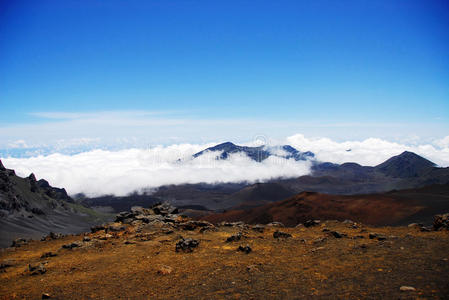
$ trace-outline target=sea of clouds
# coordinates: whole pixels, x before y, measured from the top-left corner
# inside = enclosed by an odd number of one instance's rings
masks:
[[[18,175],[27,176],[33,172],[37,178],[44,178],[54,186],[66,188],[69,194],[84,193],[90,196],[107,194],[124,195],[137,191],[169,184],[236,182],[261,182],[280,177],[295,177],[310,174],[311,161],[299,161],[277,157],[271,157],[260,163],[256,162],[241,154],[234,154],[225,160],[216,160],[217,153],[210,152],[196,159],[192,159],[192,155],[217,143],[206,144],[179,144],[168,146],[158,146],[147,149],[99,150],[91,150],[72,155],[59,153],[22,158],[12,157],[1,158],[7,168],[15,169]],[[364,165],[374,166],[406,150],[414,152],[430,160],[443,167],[449,166],[449,136],[426,144],[417,144],[409,145],[373,138],[357,141],[336,142],[328,138],[307,138],[301,134],[296,134],[285,139],[270,143],[290,145],[301,151],[313,151],[317,160],[337,163],[354,162]],[[254,145],[253,141],[246,145]]]

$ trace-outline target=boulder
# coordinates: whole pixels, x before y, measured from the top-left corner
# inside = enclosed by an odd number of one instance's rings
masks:
[[[167,202],[163,202],[165,203],[159,203],[152,206],[151,208],[155,214],[159,215],[163,215],[163,216],[171,214],[176,214],[178,213],[178,209]]]
[[[91,232],[94,233],[99,231],[104,230],[106,229],[105,225],[96,225],[91,227]]]
[[[126,227],[122,225],[112,224],[108,226],[107,225],[106,232],[118,232],[123,231],[127,228]]]
[[[440,230],[444,229],[449,230],[449,213],[445,213],[445,214],[436,215],[434,216],[433,229],[436,230]]]

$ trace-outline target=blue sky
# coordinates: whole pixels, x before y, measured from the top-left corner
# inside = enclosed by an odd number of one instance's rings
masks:
[[[141,131],[136,138],[146,135],[149,141],[168,143],[172,141],[192,142],[233,138],[246,140],[259,133],[283,136],[300,133],[344,139],[374,137],[389,138],[442,138],[449,135],[449,5],[446,1],[196,1],[0,1],[0,137],[3,149],[16,139],[34,143],[62,139],[102,139],[110,133],[110,123],[121,122],[128,130],[119,131],[120,138],[131,137],[138,127]],[[171,128],[167,123],[179,122]],[[128,126],[132,120],[140,121],[135,124]]]

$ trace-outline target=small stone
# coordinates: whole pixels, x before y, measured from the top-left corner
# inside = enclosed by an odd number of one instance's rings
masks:
[[[321,221],[319,220],[309,220],[303,223],[305,227],[310,227],[320,225]]]
[[[157,274],[163,275],[167,275],[171,273],[172,273],[173,269],[172,267],[165,265],[161,265],[157,271]]]
[[[28,244],[28,240],[23,238],[17,238],[19,239],[15,239],[12,243],[11,247],[18,247]]]
[[[247,269],[247,271],[251,272],[258,271],[258,269],[257,265],[248,265],[246,269]]]
[[[14,261],[10,260],[4,260],[6,261],[2,261],[0,264],[0,270],[13,266],[14,266],[15,262],[14,264]]]
[[[417,290],[413,287],[409,286],[401,286],[400,289],[401,292],[408,292],[415,291]]]
[[[57,256],[57,254],[53,252],[46,252],[40,256],[42,257],[40,258],[46,258],[53,257]]]
[[[312,241],[313,244],[319,244],[324,242],[328,239],[325,237],[321,237],[323,238],[318,238]]]
[[[231,236],[226,239],[226,242],[231,242],[238,241],[242,238],[242,234],[239,232],[236,234]]]
[[[265,226],[258,224],[256,226],[255,224],[252,228],[252,230],[254,230],[258,232],[263,233],[265,229]]]
[[[277,230],[277,231],[274,232],[273,235],[274,238],[291,238],[292,236],[291,234],[283,232]]]
[[[252,249],[249,245],[243,246],[240,245],[238,249],[237,250],[245,253],[248,254],[252,251]]]
[[[43,293],[41,298],[44,299],[50,299],[51,297],[49,293]]]
[[[326,247],[318,247],[311,249],[311,252],[316,252],[322,250],[326,249],[324,248]]]
[[[342,238],[343,236],[343,234],[342,234],[337,231],[331,231],[330,234],[336,238]]]
[[[124,244],[128,245],[132,244],[136,244],[136,242],[134,241],[129,240],[125,240]]]
[[[272,227],[285,227],[283,223],[279,222],[270,222],[272,223],[268,223],[267,226]]]
[[[87,242],[91,241],[91,238],[87,236],[86,236],[84,237],[83,238],[83,242]]]
[[[28,269],[29,267],[30,275],[38,275],[43,274],[47,271],[42,263],[38,263],[34,264],[29,264]]]
[[[79,242],[74,242],[70,244],[66,244],[62,246],[62,248],[67,249],[71,249],[80,247],[83,245]]]

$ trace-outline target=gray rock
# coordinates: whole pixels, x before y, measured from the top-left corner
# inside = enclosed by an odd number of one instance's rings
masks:
[[[122,225],[117,225],[113,224],[108,226],[107,225],[106,232],[118,232],[123,231],[127,228],[126,227]]]
[[[82,246],[82,243],[80,242],[74,242],[72,243],[63,245],[62,248],[65,249],[70,249],[77,248]]]
[[[449,213],[445,213],[445,214],[436,215],[434,216],[433,229],[436,230],[440,230],[444,229],[449,230]]]
[[[97,226],[92,226],[91,228],[91,232],[94,233],[99,231],[104,230],[106,229],[105,225],[95,225]]]
[[[341,238],[346,235],[344,234],[343,234],[337,231],[330,231],[329,234],[336,238]]]
[[[199,246],[199,241],[191,238],[187,238],[187,239],[182,238],[181,240],[177,242],[175,249],[176,252],[181,252],[179,251],[188,252],[193,252],[193,249]]]
[[[319,220],[309,220],[303,223],[305,227],[310,227],[317,226],[321,224],[321,221]]]
[[[237,250],[245,253],[248,254],[252,251],[252,248],[248,245],[244,246],[240,245]]]
[[[36,263],[34,264],[29,264],[28,268],[30,272],[30,275],[40,275],[46,273],[46,269],[42,263]]]
[[[29,241],[26,239],[22,238],[18,238],[18,239],[13,240],[11,247],[20,247],[24,245],[28,244]]]
[[[252,226],[252,230],[262,233],[264,232],[265,228],[265,226],[260,224],[259,224]]]
[[[277,230],[273,233],[273,237],[278,239],[281,238],[291,238],[292,236],[291,234],[283,232]]]
[[[272,223],[268,223],[267,226],[272,227],[285,227],[283,223],[279,222],[270,222]]]
[[[240,232],[236,233],[238,234],[232,235],[226,239],[226,242],[231,242],[238,241],[242,238],[242,234]]]
[[[53,252],[46,252],[40,256],[42,257],[40,258],[46,258],[53,257],[57,256],[57,254]]]

